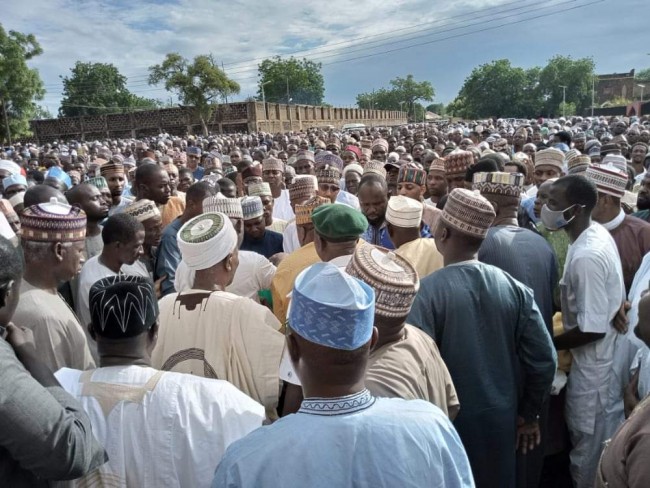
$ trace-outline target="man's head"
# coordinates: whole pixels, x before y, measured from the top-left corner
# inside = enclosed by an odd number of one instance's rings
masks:
[[[134,185],[138,199],[147,199],[152,201],[159,205],[165,205],[169,200],[171,193],[169,177],[166,171],[160,166],[153,164],[143,164],[136,169]]]
[[[126,178],[124,165],[117,161],[108,161],[100,166],[100,174],[106,181],[112,197],[116,198],[122,195],[126,182]]]
[[[143,226],[145,230],[145,236],[144,245],[148,247],[154,247],[159,245],[162,233],[162,218],[157,206],[152,200],[142,199],[132,203],[125,208],[124,212],[136,218]]]
[[[534,211],[535,217],[539,219],[541,216],[541,211],[543,206],[547,204],[550,194],[550,189],[552,185],[558,179],[551,179],[547,180],[539,186],[536,197],[534,203]]]
[[[203,202],[203,213],[222,213],[228,217],[238,237],[238,243],[237,247],[240,247],[244,237],[243,213],[240,199],[236,198],[224,198],[219,195],[206,198]]]
[[[403,327],[419,288],[419,277],[412,265],[404,258],[393,252],[367,244],[357,247],[351,260],[346,269],[346,273],[362,281],[372,288],[375,293],[375,313],[374,324],[380,334],[393,335],[399,332]]]
[[[216,194],[216,189],[206,182],[198,182],[189,187],[186,193],[186,198],[185,196],[186,203],[184,213],[185,219],[191,219],[203,212],[203,201],[208,198]]]
[[[164,165],[164,169],[167,173],[169,181],[170,191],[170,195],[176,195],[178,187],[179,179],[179,171],[177,166],[170,162]]]
[[[194,184],[195,180],[191,169],[187,168],[179,168],[179,179],[177,187],[177,191],[186,192],[189,187]]]
[[[315,209],[322,205],[332,203],[327,199],[316,195],[301,204],[297,204],[295,207],[295,221],[298,240],[302,247],[314,241],[314,226],[312,220],[312,214]]]
[[[386,180],[379,175],[372,173],[368,173],[363,176],[359,184],[358,196],[361,209],[371,226],[377,227],[381,226],[384,221],[388,200],[388,189]]]
[[[231,284],[239,263],[238,246],[238,236],[229,218],[225,214],[213,212],[206,212],[185,223],[178,233],[177,240],[182,259],[190,271],[194,271],[196,279],[201,278],[202,282],[212,285],[216,285],[224,289]]]
[[[349,254],[356,244],[360,236],[367,228],[368,224],[366,218],[361,212],[346,205],[336,204],[325,204],[315,209],[312,213],[311,217],[314,229],[314,242],[316,251],[322,261],[328,261],[345,254]]]
[[[186,151],[187,153],[187,167],[193,171],[199,166],[201,158],[201,149],[197,147],[193,146],[188,146]]]
[[[547,180],[561,177],[563,172],[564,155],[561,151],[551,148],[537,152],[535,159],[534,184],[538,187]]]
[[[26,177],[20,174],[10,175],[6,177],[2,180],[3,194],[4,198],[10,200],[14,196],[22,193],[24,198],[24,193],[27,189],[27,182]]]
[[[423,200],[426,187],[425,186],[427,174],[417,163],[406,163],[400,167],[397,182],[397,194],[405,196],[419,201]]]
[[[252,239],[258,240],[263,238],[265,233],[266,227],[264,215],[264,207],[261,198],[258,196],[248,196],[242,198],[240,202],[242,209],[244,221],[244,229],[245,235]]]
[[[341,175],[340,170],[336,167],[328,165],[322,165],[316,171],[316,176],[318,184],[318,196],[329,199],[331,203],[335,202],[340,190],[340,179]]]
[[[454,150],[444,158],[445,170],[445,175],[447,182],[447,188],[449,192],[456,188],[465,188],[465,176],[467,171],[474,163],[473,153],[469,151]]]
[[[583,225],[591,219],[591,214],[597,203],[598,193],[596,186],[593,182],[581,175],[568,175],[557,180],[550,188],[548,202],[542,208],[540,216],[545,227],[551,231],[563,229],[569,230],[576,225]]]
[[[637,197],[637,206],[638,210],[650,210],[650,172],[646,172],[643,177],[641,181],[640,188]]]
[[[85,213],[88,221],[93,222],[99,222],[105,219],[108,215],[109,208],[103,196],[97,187],[88,183],[83,183],[72,188],[66,195],[68,202],[72,205],[81,208]]]
[[[447,194],[447,190],[448,186],[446,177],[444,159],[434,159],[429,167],[426,184],[429,194],[433,197],[440,198]]]
[[[262,162],[262,177],[264,182],[267,182],[271,186],[272,190],[279,190],[282,188],[284,177],[284,163],[279,159],[273,157],[269,157]]]
[[[133,265],[143,254],[143,246],[145,238],[145,230],[142,224],[134,217],[125,213],[118,213],[108,218],[105,223],[102,229],[102,238],[104,245],[101,255],[107,255],[114,259],[121,265]]]
[[[6,327],[11,320],[17,306],[19,299],[20,286],[23,274],[23,259],[19,250],[12,242],[4,237],[0,236],[0,261],[3,265],[0,269],[0,327]]]
[[[602,224],[610,221],[620,213],[621,207],[621,199],[625,194],[628,177],[627,173],[610,164],[611,165],[596,165],[587,169],[586,174],[587,179],[594,183],[598,191],[598,201],[592,212],[592,218],[597,222]]]
[[[347,192],[357,196],[358,191],[358,187],[363,173],[363,167],[355,163],[353,163],[346,166],[343,171],[343,177],[345,181],[345,188]]]
[[[250,197],[259,197],[263,206],[263,213],[265,225],[268,227],[273,224],[273,213],[274,201],[269,183],[265,182],[249,186],[248,191]]]
[[[525,176],[520,173],[496,172],[489,173],[475,173],[473,180],[473,189],[478,190],[482,196],[486,198],[493,206],[497,216],[503,218],[516,218],[521,198]]]
[[[84,260],[83,255],[85,247],[86,226],[87,222],[85,214],[81,209],[54,201],[26,207],[21,216],[22,244],[27,267],[37,274],[48,275],[48,279],[60,284],[70,280],[79,272]]]
[[[380,138],[374,140],[371,145],[372,159],[383,162],[385,162],[387,157],[389,147],[388,142],[384,139]]]
[[[479,194],[470,190],[456,188],[451,191],[434,232],[434,238],[438,249],[445,258],[458,251],[463,251],[468,255],[472,255],[477,252],[496,216],[494,209],[488,200]]]
[[[290,358],[307,397],[317,388],[332,386],[340,388],[346,385],[355,385],[363,381],[370,349],[376,341],[377,333],[374,327],[374,293],[368,285],[350,276],[331,263],[317,263],[304,270],[296,279],[292,293],[292,302],[287,325],[287,347]],[[318,314],[318,321],[311,319]]]
[[[303,203],[315,195],[317,191],[317,181],[314,175],[304,175],[302,176],[297,176],[293,184],[289,188],[289,194],[290,204],[295,213],[295,206]]]
[[[647,290],[644,295],[640,298],[638,305],[638,322],[634,332],[636,336],[644,342],[650,348],[650,294]]]
[[[150,280],[142,277],[122,275],[118,275],[101,279],[92,286],[89,292],[89,308],[92,322],[88,327],[91,337],[96,340],[100,357],[114,356],[119,357],[138,357],[149,358],[154,347],[157,335],[158,306],[153,286]]]
[[[420,237],[420,227],[423,210],[423,203],[417,200],[401,195],[391,197],[388,202],[386,213],[386,221],[388,234],[396,249],[406,243],[414,240]]]
[[[310,151],[301,151],[296,154],[296,161],[294,165],[294,168],[296,172],[296,175],[314,175],[315,173],[314,167],[315,159],[314,153]]]
[[[642,166],[646,156],[648,152],[648,144],[642,142],[638,142],[632,147],[631,154],[631,164],[638,166]]]

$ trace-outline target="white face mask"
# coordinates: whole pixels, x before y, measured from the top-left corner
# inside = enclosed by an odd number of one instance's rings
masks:
[[[560,230],[571,222],[575,218],[574,214],[568,221],[564,216],[565,212],[576,206],[584,207],[585,206],[575,204],[570,206],[563,210],[553,211],[555,210],[550,210],[545,203],[542,208],[540,217],[543,224],[549,231],[553,231]]]

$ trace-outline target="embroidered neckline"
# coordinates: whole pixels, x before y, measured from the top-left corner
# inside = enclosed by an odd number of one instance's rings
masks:
[[[315,415],[327,416],[344,415],[358,412],[367,409],[375,403],[375,397],[366,389],[357,393],[343,397],[327,398],[307,398],[303,400],[299,413]]]

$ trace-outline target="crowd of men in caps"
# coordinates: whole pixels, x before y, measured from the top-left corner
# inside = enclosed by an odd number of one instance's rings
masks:
[[[650,121],[646,118],[573,118],[566,120],[493,120],[366,129],[347,133],[317,128],[296,133],[173,137],[166,134],[142,139],[14,145],[1,153],[0,264],[0,485],[8,487],[56,486],[155,487],[537,487],[564,464],[575,487],[650,487],[650,297],[647,293],[650,276]]]

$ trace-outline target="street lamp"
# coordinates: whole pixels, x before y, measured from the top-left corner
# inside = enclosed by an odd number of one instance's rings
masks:
[[[636,85],[641,88],[641,96],[640,100],[643,101],[643,94],[645,86],[646,85],[638,84]]]
[[[270,83],[271,83],[271,81],[267,81],[265,82],[260,84],[261,88],[263,102],[264,106],[265,116],[265,120],[268,120],[267,106],[266,104],[265,97],[265,93],[264,86]]]
[[[563,104],[562,102],[563,108],[563,117],[567,116],[566,115],[566,86],[560,85],[559,88],[560,86],[563,90]]]

